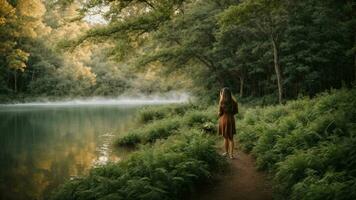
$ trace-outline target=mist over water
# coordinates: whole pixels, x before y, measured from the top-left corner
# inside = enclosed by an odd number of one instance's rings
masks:
[[[169,93],[165,94],[153,95],[145,96],[141,95],[129,96],[120,96],[115,98],[97,97],[83,98],[60,100],[53,101],[42,99],[37,101],[22,103],[0,104],[0,106],[10,107],[33,106],[65,106],[63,107],[72,106],[99,106],[104,105],[102,106],[109,105],[107,106],[116,105],[150,105],[163,104],[182,103],[186,103],[192,100],[192,99],[188,93]]]
[[[22,103],[0,104],[0,145],[2,149],[0,153],[0,199],[16,200],[39,199],[45,199],[51,192],[55,188],[66,180],[71,178],[85,175],[93,166],[100,165],[110,162],[117,162],[129,155],[126,149],[112,147],[115,138],[129,130],[135,123],[135,112],[144,105],[154,105],[186,103],[192,100],[188,93],[171,92],[171,93],[143,96],[145,95],[124,95],[112,98],[96,97],[58,100],[40,99],[34,101]]]

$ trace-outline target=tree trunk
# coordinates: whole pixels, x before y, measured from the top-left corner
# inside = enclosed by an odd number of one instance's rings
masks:
[[[354,83],[356,83],[356,54],[355,52],[354,59]]]
[[[279,54],[278,45],[274,38],[272,38],[273,51],[274,57],[274,67],[277,79],[278,93],[279,102],[281,105],[283,98],[283,91],[282,80],[281,69],[279,63]]]
[[[17,92],[17,73],[15,69],[14,74],[14,90],[16,94]]]
[[[356,84],[356,54],[355,50],[356,46],[356,34],[354,34],[354,41],[353,52],[352,52],[354,55],[354,84]],[[354,19],[356,16],[356,7],[354,6],[352,6],[351,19]],[[348,1],[352,4],[350,5],[353,5],[353,0]],[[355,32],[356,31],[356,27],[353,27],[353,31]]]
[[[240,91],[240,97],[243,97],[244,81],[244,77],[242,76],[238,77],[240,78],[240,88],[239,93]]]
[[[352,52],[354,53],[354,82],[356,85],[356,52]],[[354,40],[354,48],[356,48],[356,35],[355,33]]]
[[[33,70],[31,78],[31,81],[34,81],[35,74],[35,70]]]

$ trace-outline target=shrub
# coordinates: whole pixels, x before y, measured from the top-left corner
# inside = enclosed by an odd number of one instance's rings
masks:
[[[216,133],[217,128],[217,124],[212,122],[207,122],[203,124],[202,130],[206,133],[212,134]]]
[[[191,109],[195,109],[199,108],[195,105],[191,104],[169,104],[171,105],[149,106],[145,107],[139,110],[137,114],[137,118],[139,123],[147,123],[152,121],[170,117],[181,116],[185,114],[185,112]]]
[[[138,121],[142,123],[146,123],[154,120],[161,119],[166,116],[165,115],[166,110],[157,109],[153,109],[153,107],[146,107],[138,111]]]
[[[243,119],[237,121],[238,132],[237,136],[244,150],[251,151],[256,158],[258,168],[273,172],[277,195],[281,199],[355,199],[356,173],[356,156],[355,124],[356,118],[356,89],[348,90],[343,89],[322,94],[313,99],[301,99],[289,102],[285,105],[258,107],[246,110]]]
[[[134,146],[139,143],[142,141],[140,140],[142,140],[140,135],[136,132],[130,132],[130,133],[123,136],[116,140],[116,144],[119,146]]]
[[[216,123],[217,119],[217,112],[215,113],[212,112],[212,109],[208,109],[210,110],[202,110],[204,111],[198,110],[192,110],[186,113],[183,120],[185,125],[191,127],[196,127],[203,128],[204,123],[209,122]]]
[[[165,139],[169,136],[173,134],[180,126],[180,123],[178,119],[176,118],[171,118],[167,119],[155,122],[151,124],[150,123],[145,131],[144,129],[145,132],[143,136],[144,137],[143,141],[146,143],[149,142],[151,143],[158,139]]]
[[[158,139],[164,139],[173,134],[180,127],[180,123],[177,117],[173,118],[171,118],[159,120],[154,121],[151,123],[146,124],[141,127],[134,129],[126,134],[120,137],[116,140],[116,144],[120,146],[133,146],[139,143],[152,143],[156,141]]]
[[[120,146],[134,146],[139,143],[145,144],[148,143],[153,143],[157,140],[161,139],[165,139],[176,132],[178,129],[187,127],[192,128],[196,128],[210,134],[216,133],[217,115],[216,110],[217,110],[216,106],[203,110],[192,105],[182,106],[184,105],[177,106],[173,105],[169,106],[165,105],[162,109],[158,108],[154,108],[155,111],[160,111],[164,110],[165,115],[170,115],[170,117],[166,117],[162,119],[155,118],[155,120],[147,122],[139,127],[130,131],[126,134],[120,137],[116,140],[116,144]],[[142,116],[142,113],[146,113],[148,108],[144,108],[143,111],[139,111],[138,116]],[[187,111],[188,107],[191,110]],[[151,106],[149,109],[153,109]],[[170,110],[169,112],[166,110]]]

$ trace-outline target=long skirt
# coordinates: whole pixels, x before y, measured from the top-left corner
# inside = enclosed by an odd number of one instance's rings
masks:
[[[219,126],[218,131],[220,136],[221,135],[226,139],[233,139],[233,135],[237,134],[236,133],[235,120],[233,115],[231,114],[223,114],[219,119]]]

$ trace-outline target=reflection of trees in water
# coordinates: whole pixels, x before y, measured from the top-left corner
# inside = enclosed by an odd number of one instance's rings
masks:
[[[7,114],[0,113],[0,121],[7,123],[1,123],[0,128],[4,128],[5,132],[0,135],[1,139],[0,145],[4,148],[0,153],[0,185],[1,199],[33,199],[46,195],[66,179],[72,176],[80,176],[87,172],[90,167],[99,156],[97,150],[100,140],[99,136],[109,131],[126,130],[126,123],[130,120],[130,111],[123,112],[120,110],[112,109],[78,109],[56,110],[20,113],[16,112]]]
[[[73,145],[64,145],[59,149],[49,147],[48,149],[40,152],[23,152],[15,156],[12,154],[5,157],[10,158],[4,161],[11,160],[15,161],[11,167],[1,171],[5,174],[0,175],[5,178],[3,183],[6,185],[4,192],[8,192],[9,196],[2,199],[33,199],[36,197],[41,196],[42,191],[49,191],[64,181],[64,179],[69,177],[83,174],[90,166],[92,160],[96,158],[95,151],[95,145],[91,144],[86,146],[80,145],[77,146]]]

